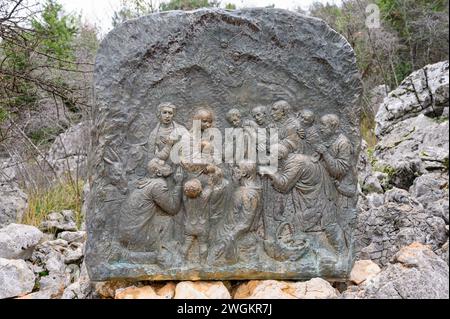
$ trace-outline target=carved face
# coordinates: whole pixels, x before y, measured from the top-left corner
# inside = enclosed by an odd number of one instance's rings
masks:
[[[302,124],[309,127],[314,124],[314,113],[308,110],[304,110],[306,111],[301,112],[300,117]]]
[[[257,108],[252,111],[252,113],[253,117],[256,123],[261,126],[265,125],[266,118],[266,114],[264,110],[259,108]]]
[[[199,120],[201,125],[201,130],[203,131],[212,127],[213,121],[213,116],[211,112],[207,110],[201,110],[197,112],[198,113],[194,116],[194,120]]]
[[[270,114],[273,119],[273,120],[277,122],[282,120],[284,117],[284,111],[281,105],[277,104],[274,104],[271,108],[271,112]]]
[[[332,123],[330,123],[324,119],[321,119],[320,122],[320,131],[323,137],[327,138],[331,137],[334,133],[334,130],[331,124]]]
[[[239,114],[233,113],[235,114],[231,114],[228,118],[229,123],[234,127],[239,127],[241,122],[241,119]]]
[[[174,111],[172,108],[168,107],[163,107],[160,112],[160,120],[162,124],[171,124],[173,120],[174,115]]]

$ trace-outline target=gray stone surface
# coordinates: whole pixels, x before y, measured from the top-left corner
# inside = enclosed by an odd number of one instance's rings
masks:
[[[76,242],[80,243],[84,243],[86,239],[86,232],[84,231],[63,231],[57,235],[57,237],[66,241],[69,243]]]
[[[41,222],[40,228],[46,231],[52,232],[73,231],[77,231],[77,227],[75,219],[75,212],[70,210],[64,210],[60,212],[53,212],[47,215],[45,220]]]
[[[424,207],[430,213],[437,217],[443,218],[447,225],[449,222],[449,181],[448,172],[436,172],[433,173],[422,175],[416,178],[410,189],[411,195],[417,199]]]
[[[0,183],[10,183],[14,181],[16,181],[17,175],[17,169],[18,164],[17,163],[19,160],[16,158],[9,158],[11,157],[4,158],[0,157]]]
[[[5,227],[0,229],[0,258],[11,259],[26,259],[30,258],[33,252],[35,246],[39,243],[43,236],[43,234],[40,230],[35,227],[27,225],[17,224],[10,224]]]
[[[89,137],[88,122],[82,122],[71,127],[63,133],[57,136],[54,142],[47,153],[47,160],[53,167],[58,177],[63,177],[70,172],[73,177],[83,178],[86,173],[87,150],[89,146]]]
[[[417,242],[430,245],[434,251],[438,251],[448,239],[448,235],[445,222],[442,217],[433,216],[433,212],[426,209],[413,197],[405,190],[395,188],[383,194],[371,194],[365,200],[361,198],[358,205],[360,210],[355,234],[356,242],[356,247],[359,259],[368,259],[372,260],[381,266],[387,265],[394,254],[398,252],[401,247]]]
[[[0,258],[0,299],[9,298],[20,296],[31,292],[35,284],[35,276],[28,266],[26,262],[22,260],[16,260]]]
[[[101,44],[96,58],[95,77],[96,106],[94,112],[93,147],[89,160],[90,191],[87,206],[87,230],[86,265],[91,278],[98,281],[112,278],[171,279],[262,279],[266,278],[307,279],[319,276],[338,279],[346,277],[351,269],[353,258],[351,230],[356,211],[356,165],[360,148],[359,111],[360,80],[353,50],[345,39],[320,20],[280,9],[247,9],[230,12],[218,9],[202,9],[190,12],[177,11],[154,14],[124,23],[109,33]],[[161,133],[166,126],[189,137],[193,118],[201,119],[205,125],[216,127],[223,133],[225,128],[249,125],[278,128],[282,153],[278,174],[261,171],[258,177],[253,166],[223,164],[199,168],[187,159],[173,173],[164,152],[171,141]],[[270,111],[259,125],[254,107],[264,104]],[[146,168],[149,161],[152,165],[148,175]],[[313,188],[315,193],[305,196]]]
[[[418,243],[414,243],[401,249],[394,257],[392,262],[379,274],[365,281],[360,286],[353,286],[343,293],[342,297],[348,299],[449,299],[449,269],[447,264],[427,247]]]
[[[393,185],[400,188],[407,189],[411,186],[414,180],[417,176],[438,170],[443,171],[448,169],[449,151],[449,124],[448,119],[443,121],[420,114],[417,116],[404,119],[391,127],[391,131],[382,136],[375,149],[374,155],[376,162],[374,169],[383,171],[389,174],[389,182]]]
[[[387,96],[387,93],[390,91],[388,86],[386,85],[379,85],[375,87],[369,92],[369,101],[370,109],[373,113],[373,116],[377,114],[381,104],[382,104],[384,100]]]
[[[93,293],[93,285],[89,278],[85,264],[83,263],[81,266],[81,272],[79,277],[77,281],[76,281],[70,285],[65,289],[61,299],[87,299],[91,297]]]
[[[376,133],[378,137],[386,134],[395,128],[395,124],[403,121],[408,118],[415,117],[419,114],[424,114],[433,117],[437,117],[443,114],[445,109],[449,107],[449,61],[443,61],[435,64],[428,65],[421,69],[414,72],[403,80],[400,86],[389,93],[387,98],[385,98],[376,115]]]
[[[24,213],[27,208],[27,196],[15,183],[11,182],[0,182],[0,228],[5,226],[11,223],[16,223],[20,221]]]

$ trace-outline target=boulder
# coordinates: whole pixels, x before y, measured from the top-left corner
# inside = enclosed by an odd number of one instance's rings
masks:
[[[444,171],[448,169],[449,149],[449,124],[448,120],[441,122],[421,114],[418,116],[405,119],[395,125],[390,132],[384,135],[379,141],[375,149],[374,155],[375,161],[374,170],[381,171],[388,174],[390,182],[394,186],[408,190],[413,183],[416,177],[437,170]]]
[[[0,182],[0,228],[6,226],[11,223],[15,223],[20,222],[27,208],[27,195],[14,183],[4,183]]]
[[[131,286],[134,284],[132,281],[124,280],[110,280],[112,281],[99,282],[95,283],[95,293],[101,298],[115,298],[116,291],[119,289],[126,288]],[[136,284],[135,285],[139,287],[139,286],[140,285]]]
[[[43,236],[43,234],[40,230],[33,226],[18,224],[10,224],[5,227],[0,229],[0,258],[13,259],[26,259],[30,258],[36,245],[39,243]]]
[[[234,295],[234,299],[327,299],[338,298],[338,291],[332,287],[330,283],[320,278],[314,278],[305,282],[290,282],[271,280],[261,280],[263,281],[253,280],[239,286]]]
[[[45,220],[41,222],[40,228],[48,232],[74,231],[77,231],[77,226],[75,220],[75,212],[70,210],[64,210],[60,212],[52,212],[47,215]]]
[[[69,128],[68,130],[56,137],[54,142],[47,153],[48,162],[52,165],[58,177],[62,177],[69,172],[79,177],[85,176],[86,168],[87,151],[89,143],[89,131],[87,122],[82,122]]]
[[[385,269],[375,276],[365,281],[360,286],[351,286],[348,290],[343,293],[342,297],[349,299],[449,299],[449,269],[447,264],[426,246],[419,243],[414,243],[401,249],[394,257],[392,261]]]
[[[44,289],[19,297],[15,298],[18,299],[37,299],[35,300],[44,299],[60,299],[61,296],[63,291],[61,290],[48,289]]]
[[[365,179],[364,184],[362,189],[364,193],[383,193],[384,191],[383,187],[382,186],[378,177],[373,175],[370,175]]]
[[[170,282],[158,289],[151,286],[147,286],[139,287],[133,286],[116,290],[115,299],[172,299],[175,294],[176,284]]]
[[[388,96],[387,94],[390,90],[388,86],[386,85],[379,85],[370,90],[369,95],[369,101],[370,109],[374,115],[377,114],[378,111],[385,98]]]
[[[410,244],[414,242],[418,242],[430,245],[435,252],[448,240],[448,235],[445,222],[442,218],[434,216],[430,211],[424,209],[422,205],[405,190],[394,188],[383,195],[379,194],[374,198],[361,198],[358,203],[359,211],[356,228],[354,235],[355,239],[355,246],[357,253],[358,259],[369,259],[381,266],[386,265],[392,257],[402,247]]]
[[[449,241],[447,241],[441,248],[437,253],[448,265],[449,263]]]
[[[91,297],[93,292],[93,285],[90,281],[85,264],[84,262],[81,266],[81,270],[78,279],[67,287],[62,294],[61,299],[86,299]]]
[[[57,235],[57,238],[62,239],[68,242],[69,243],[77,242],[78,243],[84,243],[86,239],[86,232],[84,231],[63,231]]]
[[[16,181],[17,175],[18,165],[19,159],[17,158],[11,158],[7,157],[9,158],[0,158],[0,184],[3,183],[10,183]]]
[[[191,281],[184,281],[177,284],[176,286],[174,299],[231,299],[231,296],[228,290],[223,283],[219,281],[215,282],[211,282],[199,281],[195,282]]]
[[[32,291],[35,284],[35,276],[32,270],[28,267],[27,263],[23,260],[17,260],[0,258],[0,299],[15,297],[24,295]]]
[[[443,61],[435,64],[428,65],[421,69],[414,72],[404,79],[400,85],[395,90],[391,91],[380,106],[375,118],[376,122],[376,134],[379,138],[389,133],[394,129],[396,124],[420,114],[436,117],[444,114],[444,109],[449,107],[449,65],[448,61]]]
[[[351,281],[358,285],[365,281],[366,280],[378,274],[381,270],[381,268],[371,260],[358,260],[360,261],[356,261],[354,265],[350,274],[350,281]]]
[[[443,218],[446,223],[449,224],[449,187],[448,172],[446,173],[435,172],[433,173],[423,175],[415,179],[413,184],[410,189],[410,193],[423,205],[425,209],[435,216]]]

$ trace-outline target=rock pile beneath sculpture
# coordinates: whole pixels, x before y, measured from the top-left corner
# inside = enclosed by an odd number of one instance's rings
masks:
[[[52,298],[75,299],[87,298],[92,292],[92,285],[87,274],[86,268],[83,262],[84,256],[84,246],[86,238],[86,232],[78,229],[76,225],[74,211],[66,211],[50,213],[39,229],[33,226],[18,224],[10,224],[0,229],[0,298],[48,299]]]

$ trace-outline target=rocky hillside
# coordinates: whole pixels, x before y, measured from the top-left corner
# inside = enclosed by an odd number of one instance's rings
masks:
[[[38,227],[18,224],[27,206],[27,196],[17,185],[17,166],[12,159],[6,159],[0,169],[0,298],[61,298],[65,299],[98,298],[134,299],[139,298],[302,298],[449,298],[449,268],[448,264],[449,226],[449,174],[449,63],[445,61],[424,68],[411,74],[379,104],[372,106],[378,110],[376,117],[376,132],[378,143],[374,149],[366,147],[361,154],[359,169],[360,198],[355,237],[358,255],[348,283],[335,283],[316,278],[304,282],[264,281],[232,282],[138,282],[119,281],[96,283],[90,282],[83,260],[86,233],[83,224],[78,228],[75,212],[68,210],[56,211],[47,215]],[[87,149],[84,124],[72,128],[56,140],[47,157],[56,166],[58,176],[69,170],[84,170]]]

